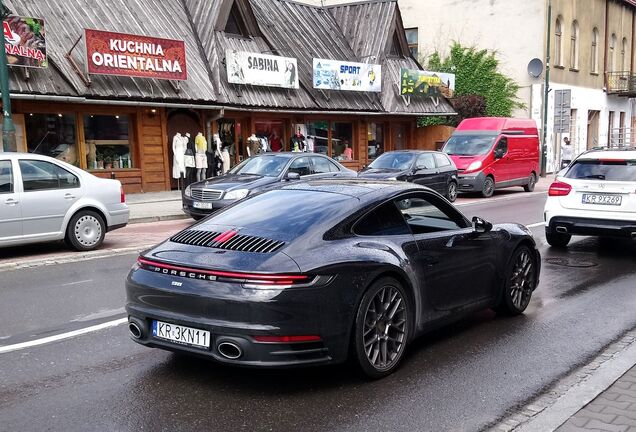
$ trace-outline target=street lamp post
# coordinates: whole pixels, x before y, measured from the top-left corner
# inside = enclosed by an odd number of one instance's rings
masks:
[[[547,132],[548,110],[548,97],[550,81],[550,47],[552,0],[548,0],[547,13],[547,23],[546,46],[546,64],[544,88],[543,109],[543,133],[541,157],[541,176],[546,177],[547,161]]]
[[[3,151],[16,151],[15,132],[15,127],[12,120],[9,84],[8,79],[8,72],[7,57],[6,55],[4,31],[1,32],[0,65],[0,91],[2,95],[3,121],[2,126],[2,133]],[[4,14],[4,8],[3,1],[0,0],[0,14]],[[2,16],[2,20],[4,21],[4,16]]]

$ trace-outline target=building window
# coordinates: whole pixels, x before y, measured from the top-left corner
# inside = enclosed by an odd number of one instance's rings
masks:
[[[609,72],[612,72],[616,70],[616,60],[615,51],[617,40],[616,34],[612,34],[611,36],[609,48]]]
[[[262,150],[262,145],[265,144],[270,151],[277,152],[284,151],[284,135],[283,133],[285,128],[284,121],[280,120],[264,120],[264,121],[255,121],[255,135],[260,141]]]
[[[627,60],[628,60],[626,55],[627,49],[627,45],[628,43],[626,38],[622,38],[621,49],[621,64],[622,72],[629,72],[630,68]]]
[[[418,28],[410,28],[405,30],[405,32],[408,45],[410,51],[412,56],[416,59],[418,58]]]
[[[332,157],[337,160],[342,161],[350,160],[354,159],[353,146],[353,123],[349,122],[332,122],[331,132],[332,130]]]
[[[32,113],[25,116],[25,129],[27,141],[27,151],[30,153],[40,154],[56,158],[79,167],[79,160],[76,139],[76,124],[75,115],[71,114],[38,114]]]
[[[555,28],[554,52],[554,62],[556,66],[563,66],[562,51],[562,35],[563,31],[562,26],[562,20],[559,16],[556,21]]]
[[[593,29],[592,40],[591,65],[591,73],[598,73],[598,49],[599,33],[596,27]]]
[[[86,114],[83,119],[84,125],[84,133],[87,153],[86,157],[88,169],[112,169],[133,168],[130,137],[130,124],[128,115],[92,115]]]
[[[571,34],[570,57],[570,68],[573,69],[578,70],[579,48],[578,41],[579,43],[579,26],[576,20],[572,22]]]
[[[237,6],[235,1],[231,8],[231,9],[224,31],[228,33],[245,37],[249,37],[249,33],[240,13]]]
[[[297,124],[293,126],[292,135],[290,141],[291,151],[294,150],[295,141],[294,136],[300,134],[304,146],[306,151],[328,155],[329,151],[328,136],[329,122],[325,120],[323,121],[315,121],[304,124]],[[298,150],[303,150],[299,148]]]
[[[368,128],[368,159],[370,160],[375,158],[380,155],[384,152],[384,124],[380,123],[369,123]]]

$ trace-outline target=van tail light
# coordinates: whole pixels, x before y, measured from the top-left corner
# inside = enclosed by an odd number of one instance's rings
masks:
[[[125,204],[126,200],[124,189],[123,186],[124,185],[120,186],[120,202]]]
[[[564,182],[556,181],[550,185],[548,193],[549,196],[567,196],[571,191],[573,187],[569,184]]]

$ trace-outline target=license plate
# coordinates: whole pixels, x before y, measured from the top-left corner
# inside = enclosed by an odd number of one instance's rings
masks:
[[[618,195],[594,194],[582,194],[582,203],[585,204],[611,205],[616,206],[620,206],[622,203],[622,196]]]
[[[200,202],[195,202],[197,201],[193,202],[193,206],[194,208],[203,209],[212,209],[212,203]]]
[[[198,329],[159,321],[152,321],[152,332],[154,337],[171,341],[179,344],[205,348],[210,348],[210,332],[205,330]]]

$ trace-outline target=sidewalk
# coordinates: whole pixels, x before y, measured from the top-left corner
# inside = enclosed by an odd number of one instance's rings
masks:
[[[157,192],[134,194],[126,195],[126,201],[130,209],[130,224],[170,220],[183,219],[190,218],[182,212],[181,191],[170,191],[166,192]],[[524,193],[520,187],[514,187],[496,191],[494,196],[489,200],[495,200],[499,198],[516,196]],[[476,194],[470,194],[468,195],[460,195],[454,205],[460,205],[475,202],[486,199],[480,197]],[[535,192],[546,192],[552,181],[552,176],[544,178],[540,178],[535,187]]]

